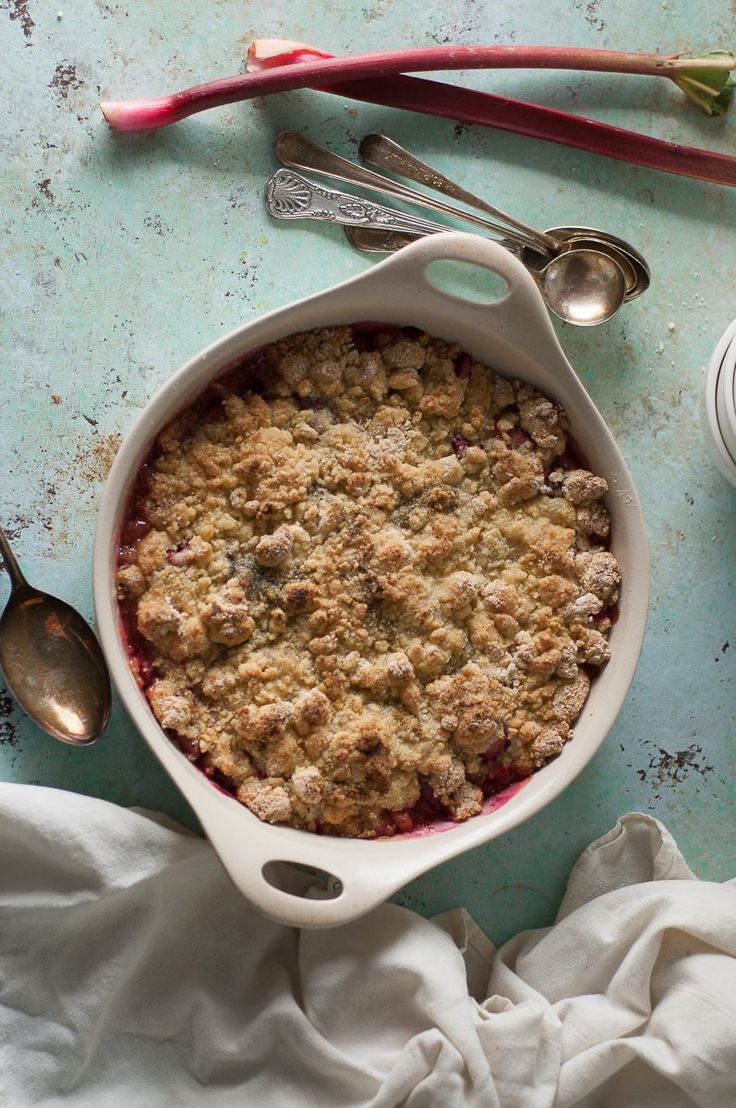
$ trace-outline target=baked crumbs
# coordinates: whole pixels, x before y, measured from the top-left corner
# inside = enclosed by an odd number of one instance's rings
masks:
[[[117,583],[129,630],[131,664],[162,728],[200,765],[262,820],[332,834],[369,838],[406,831],[434,819],[464,820],[480,812],[484,799],[559,755],[586,700],[592,675],[609,660],[608,636],[618,597],[620,570],[608,548],[607,482],[574,460],[563,409],[530,386],[499,376],[454,345],[412,328],[367,324],[325,328],[291,336],[255,353],[161,432],[136,493],[122,541]]]

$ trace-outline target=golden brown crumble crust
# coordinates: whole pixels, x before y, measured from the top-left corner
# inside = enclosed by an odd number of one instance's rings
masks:
[[[145,534],[122,547],[118,590],[146,644],[154,676],[141,679],[156,717],[209,770],[227,780],[240,800],[263,820],[341,835],[371,837],[411,828],[419,811],[441,811],[458,821],[479,813],[485,795],[505,781],[532,772],[560,752],[588,694],[591,670],[609,659],[607,636],[620,582],[619,566],[607,547],[606,481],[576,464],[569,456],[564,411],[532,387],[502,378],[452,345],[415,330],[376,326],[372,329],[326,328],[285,338],[258,355],[262,379],[257,389],[228,388],[210,412],[190,408],[161,433],[145,486],[134,507]]]

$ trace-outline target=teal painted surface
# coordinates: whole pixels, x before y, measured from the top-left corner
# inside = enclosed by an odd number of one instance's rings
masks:
[[[518,137],[396,113],[306,91],[221,109],[153,135],[113,136],[104,128],[95,106],[100,96],[157,94],[239,70],[249,40],[259,33],[307,40],[336,51],[443,42],[523,41],[676,51],[734,44],[734,7],[676,0],[649,5],[623,0],[522,1],[514,6],[427,0],[420,21],[410,0],[268,5],[231,0],[206,5],[6,0],[0,3],[0,46],[6,102],[0,121],[2,163],[1,226],[2,415],[0,512],[31,580],[66,597],[91,616],[90,566],[92,534],[101,481],[116,443],[155,388],[203,345],[261,313],[350,276],[369,263],[350,252],[334,229],[276,225],[265,215],[261,198],[277,130],[298,128],[350,157],[364,132],[383,129],[501,205],[542,226],[573,222],[604,226],[634,241],[651,262],[654,278],[650,292],[606,326],[586,331],[559,327],[563,345],[620,442],[641,491],[651,540],[653,568],[652,612],[643,657],[629,698],[610,737],[586,771],[554,804],[512,834],[427,874],[398,898],[426,915],[463,902],[495,939],[552,921],[570,865],[581,849],[628,809],[650,811],[667,822],[699,875],[720,880],[734,875],[736,497],[708,459],[698,420],[700,375],[720,334],[736,313],[733,285],[736,193],[615,163]],[[43,736],[0,695],[0,777],[92,793],[118,802],[159,808],[188,823],[192,816],[118,706],[105,739],[89,751],[70,751]],[[736,152],[734,120],[709,121],[684,104],[670,87],[643,79],[508,72],[467,76],[476,87],[507,92],[690,143]]]

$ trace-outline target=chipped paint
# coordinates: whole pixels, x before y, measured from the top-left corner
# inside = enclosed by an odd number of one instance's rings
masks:
[[[32,34],[35,23],[28,10],[30,0],[5,0],[3,6],[8,12],[10,20],[19,24],[25,38],[29,40],[32,38]]]
[[[79,472],[83,480],[96,484],[101,484],[107,478],[123,437],[118,433],[96,436],[88,448],[84,448],[76,455],[75,464],[79,466]]]
[[[6,746],[15,747],[18,743],[18,738],[17,729],[13,718],[17,711],[15,704],[5,688],[0,685],[0,746]]]
[[[51,81],[49,85],[61,100],[66,100],[70,92],[81,88],[84,82],[80,76],[78,76],[76,66],[71,63],[62,63],[57,64]]]
[[[54,203],[54,196],[50,189],[51,179],[49,178],[44,178],[44,179],[36,183],[36,188],[50,203]]]
[[[605,21],[599,13],[603,0],[575,0],[573,7],[577,11],[583,14],[587,24],[599,33],[604,31],[606,27]]]
[[[694,743],[687,748],[671,752],[658,746],[656,754],[651,757],[647,767],[636,771],[640,781],[649,783],[657,794],[664,785],[674,787],[686,781],[691,771],[706,779],[715,767],[707,763],[704,757],[702,744]]]

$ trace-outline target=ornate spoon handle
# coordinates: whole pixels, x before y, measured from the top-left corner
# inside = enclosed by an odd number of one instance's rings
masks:
[[[560,245],[553,237],[506,213],[467,190],[426,163],[415,157],[397,143],[385,136],[377,134],[369,134],[360,143],[360,155],[369,164],[422,184],[436,191],[500,219],[533,240],[537,249],[541,248],[546,253],[557,253]]]
[[[379,205],[350,194],[328,189],[290,170],[280,169],[269,179],[266,189],[266,201],[269,212],[278,219],[313,219],[348,226],[360,226],[377,228],[392,231],[422,234],[445,232],[450,228]]]
[[[429,209],[462,221],[470,223],[505,240],[513,240],[517,248],[539,249],[538,238],[520,234],[501,224],[451,205],[426,193],[418,191],[340,156],[297,133],[288,131],[279,133],[274,144],[274,152],[282,165],[299,172],[316,172],[340,181],[343,186],[358,186],[382,194],[384,199],[389,196],[425,210]]]

